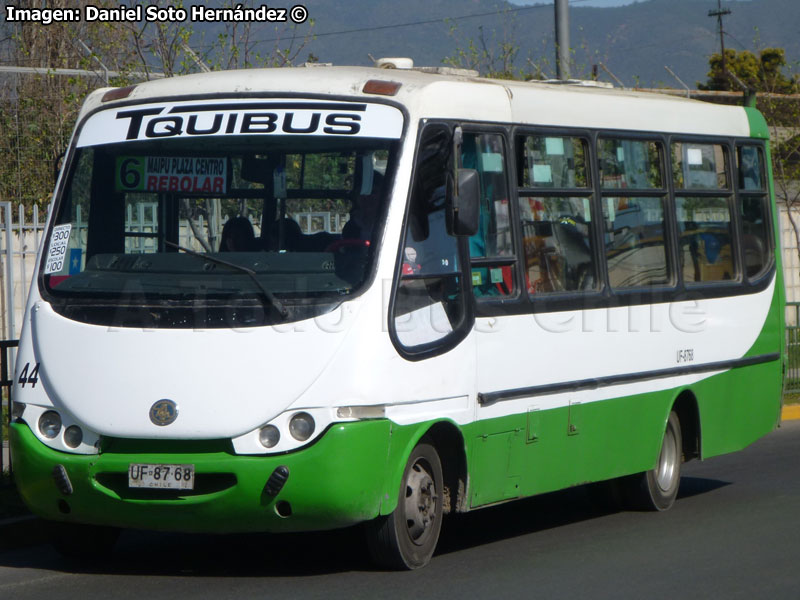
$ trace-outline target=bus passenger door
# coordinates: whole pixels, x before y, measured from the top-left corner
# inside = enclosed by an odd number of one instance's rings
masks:
[[[502,385],[502,373],[507,373],[508,356],[501,344],[492,344],[493,351],[483,342],[494,335],[493,327],[503,319],[502,315],[505,306],[516,301],[520,293],[516,265],[517,261],[511,224],[512,207],[509,196],[509,177],[507,143],[502,131],[471,131],[465,126],[461,156],[462,167],[478,171],[480,183],[480,219],[477,233],[469,238],[470,280],[476,315],[476,375],[477,391],[481,392],[488,386]],[[478,417],[471,442],[470,471],[471,483],[470,506],[478,506],[519,496],[523,467],[522,461],[526,438],[524,419],[502,417],[493,418],[478,406]]]

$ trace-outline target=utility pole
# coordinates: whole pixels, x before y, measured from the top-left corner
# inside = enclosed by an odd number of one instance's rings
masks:
[[[731,14],[731,9],[722,9],[721,4],[721,0],[718,0],[718,7],[717,11],[711,10],[707,13],[709,17],[717,17],[718,23],[721,48],[721,62],[723,82],[727,83],[728,75],[727,77],[724,40],[723,19],[724,16]]]
[[[556,60],[557,78],[565,81],[570,79],[570,52],[568,0],[555,0],[554,4],[555,8],[555,32]]]

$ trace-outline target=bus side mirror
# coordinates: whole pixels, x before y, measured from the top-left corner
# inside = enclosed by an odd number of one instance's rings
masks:
[[[447,217],[448,233],[455,236],[471,236],[477,234],[479,223],[480,191],[480,184],[478,172],[474,169],[458,168],[457,173],[457,184],[454,189],[448,190],[448,204]]]

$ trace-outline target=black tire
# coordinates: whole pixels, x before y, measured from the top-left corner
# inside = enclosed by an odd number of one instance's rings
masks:
[[[634,508],[645,510],[665,511],[672,507],[676,499],[680,483],[680,470],[683,457],[682,448],[682,440],[680,422],[676,412],[672,411],[668,418],[660,452],[655,468],[632,477],[630,481],[631,492],[630,497]]]
[[[374,562],[381,566],[399,570],[420,568],[428,564],[436,547],[441,529],[443,493],[443,479],[441,461],[434,447],[426,443],[420,443],[412,451],[404,471],[396,509],[389,515],[380,517],[367,524],[367,540],[370,554]]]
[[[80,562],[106,560],[110,557],[112,551],[120,535],[120,530],[112,527],[61,522],[49,522],[48,526],[50,541],[57,551],[65,558]]]

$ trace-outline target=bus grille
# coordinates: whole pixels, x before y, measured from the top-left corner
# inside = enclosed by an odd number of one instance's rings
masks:
[[[179,500],[183,498],[205,495],[216,493],[232,488],[237,484],[236,475],[231,473],[196,473],[194,489],[188,490],[153,489],[143,488],[129,488],[127,472],[123,473],[113,472],[97,473],[94,478],[99,485],[111,491],[124,500]]]

